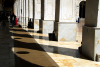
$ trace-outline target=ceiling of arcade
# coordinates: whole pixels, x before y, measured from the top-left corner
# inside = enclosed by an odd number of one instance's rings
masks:
[[[2,7],[9,7],[13,6],[13,4],[15,0],[0,0],[0,5],[1,3]]]
[[[13,3],[17,0],[0,0],[0,4],[4,7],[14,6],[13,5]],[[78,6],[81,1],[87,1],[85,0],[76,0],[76,5]]]

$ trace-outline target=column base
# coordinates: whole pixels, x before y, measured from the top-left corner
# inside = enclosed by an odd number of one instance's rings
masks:
[[[55,22],[54,25],[54,29],[55,37],[57,41],[76,41],[76,22],[68,22],[70,23],[66,22]]]
[[[82,38],[82,47],[81,45],[82,49],[82,54],[86,56],[90,59],[95,61],[96,59],[97,61],[96,57],[97,59],[96,55],[100,55],[100,28],[95,27],[91,27],[83,26],[83,31],[82,35],[83,33]]]
[[[22,26],[22,28],[26,28],[26,23],[25,25],[26,19],[25,17],[21,18],[23,19]]]
[[[33,25],[34,29],[38,29],[39,31],[39,24],[40,20],[38,19],[34,19],[34,21]]]
[[[24,24],[24,17],[22,17],[21,27],[22,26],[23,28]]]
[[[53,33],[54,27],[54,21],[52,20],[41,20],[40,24],[38,25],[40,25],[39,30],[44,34]]]
[[[28,27],[28,19],[27,17],[25,23],[26,27]]]

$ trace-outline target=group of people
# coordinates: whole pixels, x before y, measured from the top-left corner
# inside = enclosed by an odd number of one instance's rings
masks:
[[[0,19],[1,20],[1,24],[4,26],[6,26],[6,22],[8,22],[8,18],[11,23],[13,28],[15,24],[16,26],[17,24],[18,19],[17,18],[14,14],[14,13],[10,16],[8,17],[4,14],[6,13],[3,13]]]
[[[14,12],[10,17],[10,22],[12,23],[12,27],[15,27],[13,26],[18,24],[17,23],[18,19],[17,18],[14,14]]]

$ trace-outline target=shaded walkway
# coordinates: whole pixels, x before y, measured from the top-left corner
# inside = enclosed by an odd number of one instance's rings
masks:
[[[15,59],[14,61],[14,55],[12,51],[13,50],[11,50],[14,45],[14,42],[12,38],[11,39],[12,33],[8,32],[10,31],[8,27],[9,27],[9,23],[7,22],[6,21],[6,26],[4,26],[0,25],[0,67],[14,67],[15,63],[14,64]]]
[[[37,33],[36,30],[32,29],[25,28],[27,29],[25,30],[33,30],[27,32],[21,28],[20,29],[17,25],[15,28],[12,28],[7,22],[7,26],[6,27],[0,26],[0,31],[1,29],[0,34],[0,67],[78,67],[76,66],[85,67],[100,67],[100,62],[98,62],[92,61],[87,58],[84,56],[80,54],[79,55],[78,48],[80,45],[81,41],[77,42],[63,42],[49,41],[49,39],[48,35],[40,34],[42,33]]]
[[[13,46],[15,57],[15,67],[42,67],[40,66],[47,67],[58,67],[58,66],[49,56],[41,47],[28,33],[29,32],[24,31],[22,28],[16,27],[12,29],[11,29],[13,33],[14,43],[14,48]]]

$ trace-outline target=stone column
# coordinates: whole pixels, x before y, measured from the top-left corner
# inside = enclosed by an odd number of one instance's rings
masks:
[[[14,14],[15,12],[15,4],[14,2],[13,8]]]
[[[27,0],[26,1],[26,19],[25,24],[27,28],[28,24],[28,16],[29,18],[28,13],[29,12],[28,9],[29,1]]]
[[[19,0],[17,0],[17,18],[19,18]]]
[[[86,7],[85,22],[85,26],[83,26],[83,30],[82,41],[82,48],[81,46],[82,50],[82,54],[83,54],[92,60],[96,60],[97,56],[100,55],[100,0],[94,0],[96,1],[92,0],[86,0]]]
[[[26,0],[23,0],[23,27],[27,27],[25,26],[26,24],[25,25],[26,20]]]
[[[18,16],[17,11],[17,2],[15,0],[14,7],[14,13],[17,17]]]
[[[18,0],[16,0],[16,2],[17,8],[16,6],[17,12],[17,19],[18,17],[18,8],[19,10],[18,5]]]
[[[15,8],[17,13],[16,14],[17,19],[18,17],[18,0],[16,0],[16,8]]]
[[[34,12],[33,10],[34,18],[34,25],[33,23],[34,29],[38,29],[39,31],[39,22],[41,18],[41,0],[34,0],[34,8],[33,6]]]
[[[29,0],[29,19],[32,23],[33,21],[33,0]]]
[[[42,31],[43,35],[44,34],[52,33],[53,31],[54,24],[55,16],[55,0],[41,0],[41,19],[40,26],[39,30]]]
[[[75,0],[56,0],[56,10],[55,19],[54,30],[55,36],[58,41],[76,41],[76,20],[75,9],[76,7]]]
[[[19,22],[21,22],[21,0],[19,0]]]
[[[78,20],[79,14],[79,8],[80,6],[79,5],[81,1],[82,0],[76,0],[76,20]]]
[[[20,25],[22,25],[22,0],[20,0],[20,7],[21,13],[20,20],[21,18]]]
[[[22,28],[23,26],[24,18],[23,20],[24,16],[24,0],[22,0],[21,4],[22,2],[22,24],[21,22]]]
[[[20,20],[20,0],[18,0],[18,18],[17,16],[19,22]]]

